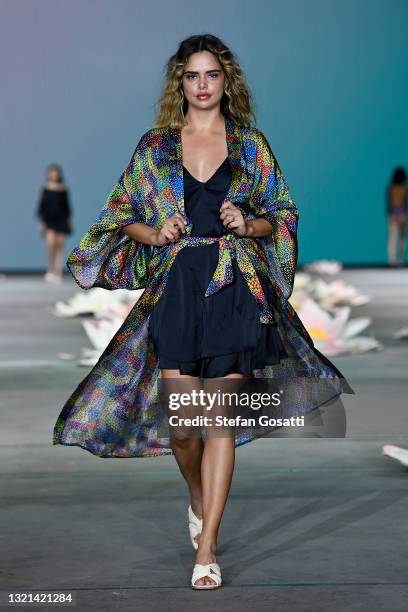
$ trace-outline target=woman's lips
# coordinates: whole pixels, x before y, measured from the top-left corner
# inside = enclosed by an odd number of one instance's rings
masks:
[[[210,97],[210,95],[208,94],[201,94],[197,95],[197,98],[200,99],[206,99]]]

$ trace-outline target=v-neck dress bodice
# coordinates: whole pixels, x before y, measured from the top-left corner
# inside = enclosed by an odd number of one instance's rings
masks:
[[[163,292],[150,315],[149,329],[159,360],[159,368],[179,369],[180,373],[206,377],[221,377],[230,372],[241,372],[252,377],[252,370],[276,363],[287,356],[276,323],[262,324],[259,318],[259,308],[255,298],[250,291],[234,257],[232,262],[234,269],[234,281],[206,298],[205,292],[218,262],[219,252],[218,242],[211,244],[182,249],[176,256]],[[206,183],[199,181],[183,166],[185,212],[193,224],[191,236],[222,236],[232,231],[223,225],[219,210],[231,184],[231,169],[228,156]]]

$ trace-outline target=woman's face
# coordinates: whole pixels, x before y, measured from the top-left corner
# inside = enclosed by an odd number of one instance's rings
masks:
[[[182,79],[182,88],[184,91],[184,95],[191,107],[199,109],[209,109],[219,105],[223,94],[224,82],[224,73],[220,64],[213,54],[207,51],[202,51],[191,55],[184,67]]]
[[[47,174],[49,183],[50,182],[59,182],[59,171],[56,169],[49,169]]]

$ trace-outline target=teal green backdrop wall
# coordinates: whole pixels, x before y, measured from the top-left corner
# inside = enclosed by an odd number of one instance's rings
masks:
[[[60,162],[72,195],[76,233],[67,240],[66,251],[75,246],[103,206],[107,196],[128,161],[141,134],[152,126],[156,103],[162,83],[164,64],[182,39],[194,33],[212,33],[221,37],[238,56],[256,103],[257,126],[264,131],[288,181],[293,196],[299,208],[299,264],[322,258],[337,259],[345,264],[364,265],[386,263],[385,190],[395,165],[407,165],[408,40],[407,33],[408,4],[407,0],[228,0],[184,1],[110,0],[57,2],[49,0],[1,0],[0,57],[2,78],[1,113],[1,142],[2,238],[0,245],[0,269],[12,270],[44,268],[44,247],[35,218],[37,197],[48,162]]]

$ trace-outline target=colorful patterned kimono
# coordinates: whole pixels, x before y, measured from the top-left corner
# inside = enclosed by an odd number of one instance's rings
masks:
[[[226,115],[225,124],[229,159],[232,171],[231,186],[225,198],[241,209],[246,219],[265,218],[272,226],[270,234],[262,238],[240,238],[233,232],[221,237],[191,237],[192,222],[185,215],[184,202],[181,131],[170,127],[149,129],[140,139],[129,163],[117,181],[96,221],[69,255],[67,265],[78,285],[85,289],[101,287],[111,290],[122,288],[133,290],[143,288],[143,293],[93,368],[65,403],[54,428],[53,444],[77,445],[100,457],[142,457],[172,454],[168,439],[160,434],[164,414],[159,405],[159,384],[161,373],[149,330],[149,316],[164,290],[171,266],[180,249],[219,241],[219,261],[205,295],[209,296],[234,280],[231,259],[235,258],[251,292],[257,301],[261,323],[277,321],[289,359],[253,372],[254,379],[275,379],[298,384],[298,392],[293,394],[293,414],[305,414],[315,409],[321,400],[310,389],[309,381],[324,380],[330,384],[330,397],[354,392],[337,368],[316,349],[311,338],[288,300],[292,293],[298,253],[297,240],[298,210],[289,193],[287,183],[266,138],[258,128],[239,125]],[[177,242],[156,247],[140,244],[121,231],[124,226],[138,221],[157,229],[177,211],[187,219],[186,231]],[[236,447],[266,433],[265,429],[250,429],[236,436]],[[273,285],[276,301],[273,305],[266,299],[264,289],[269,282]]]

